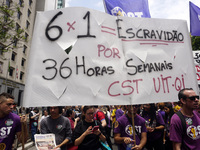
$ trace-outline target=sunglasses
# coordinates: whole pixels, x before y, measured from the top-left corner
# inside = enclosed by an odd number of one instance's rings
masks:
[[[186,97],[189,99],[193,101],[195,101],[197,98],[199,101],[199,96],[192,96],[190,97]]]

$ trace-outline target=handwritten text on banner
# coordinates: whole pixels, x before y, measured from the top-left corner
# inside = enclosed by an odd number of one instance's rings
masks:
[[[110,15],[97,11],[84,8],[66,8],[63,9],[38,13],[37,15],[30,56],[29,69],[24,96],[24,106],[54,106],[98,104],[111,105],[124,104],[135,104],[170,101],[177,101],[177,95],[179,90],[185,87],[192,87],[197,93],[197,83],[189,36],[187,28],[186,21],[143,18],[134,18],[110,16]]]

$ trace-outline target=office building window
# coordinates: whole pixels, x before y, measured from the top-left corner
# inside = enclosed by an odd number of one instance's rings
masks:
[[[31,12],[28,8],[28,14],[27,12],[28,16],[29,18],[31,14]]]
[[[16,30],[17,32],[20,28],[20,26],[17,22],[16,24]]]
[[[13,47],[17,47],[18,39],[14,39],[13,45],[15,46]]]
[[[11,76],[12,77],[14,73],[14,68],[13,67],[9,67],[9,76]]]
[[[25,44],[23,47],[23,53],[26,54],[27,46]]]
[[[32,4],[32,0],[29,0],[29,6],[33,5]]]
[[[15,61],[16,57],[17,54],[14,52],[12,52],[11,60],[14,61]]]
[[[0,62],[0,74],[4,73],[3,72],[3,62]]]
[[[19,3],[20,7],[23,7],[23,0],[19,0]]]
[[[22,57],[21,66],[24,66],[25,65],[25,61],[27,61],[23,58]]]
[[[63,8],[63,4],[64,4],[63,0],[58,0],[57,3],[57,9]]]
[[[24,74],[24,72],[20,72],[20,80],[23,80]]]
[[[11,94],[12,96],[13,94],[14,89],[13,88],[9,88],[8,86],[7,91],[7,93]]]
[[[9,8],[10,7],[11,1],[10,0],[6,0],[6,4]]]
[[[18,19],[20,19],[22,14],[20,11],[18,11],[17,16]]]
[[[29,36],[26,32],[25,35],[25,41],[27,41]]]
[[[5,46],[1,43],[0,44],[0,55],[3,55],[3,50]]]
[[[26,29],[28,29],[30,25],[29,21],[26,21]]]

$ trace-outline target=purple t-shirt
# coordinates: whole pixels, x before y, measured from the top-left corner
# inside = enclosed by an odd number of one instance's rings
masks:
[[[127,115],[124,115],[120,117],[115,123],[114,133],[120,133],[121,135],[121,137],[131,137],[129,138],[133,139],[133,130],[132,126],[129,121],[127,117],[125,116]],[[135,134],[136,140],[136,144],[139,145],[140,143],[140,139],[142,131],[143,132],[147,132],[146,128],[145,121],[143,118],[138,115],[137,114],[134,118],[135,128],[137,131],[139,135],[138,137],[137,133]],[[120,150],[126,150],[126,146],[128,146],[124,143],[119,145],[120,146]]]
[[[193,111],[194,113],[193,117],[188,117],[184,116],[186,121],[186,131],[183,131],[182,124],[180,119],[177,114],[174,114],[171,119],[170,128],[170,140],[174,142],[181,143],[183,139],[183,142],[189,149],[194,150],[200,150],[200,120],[199,116],[198,116],[196,111]],[[187,132],[186,133],[183,137],[183,132]],[[183,150],[185,150],[184,146],[182,149]]]
[[[160,138],[161,138],[162,134],[162,130],[156,130],[153,132],[147,132],[147,140],[150,141],[154,141]],[[165,123],[163,119],[161,114],[160,113],[159,111],[156,116],[156,127],[161,125],[165,126]],[[150,116],[148,115],[147,115],[143,117],[146,121],[147,124],[149,124],[151,120]]]
[[[12,149],[12,145],[14,141],[15,137],[15,135],[16,133],[21,131],[21,127],[20,118],[19,116],[13,113],[8,113],[10,114],[3,118],[0,118],[0,143],[5,146],[6,146],[5,150],[10,150]]]

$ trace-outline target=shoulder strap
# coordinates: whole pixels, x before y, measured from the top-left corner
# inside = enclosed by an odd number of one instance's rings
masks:
[[[176,112],[176,113],[179,117],[181,121],[184,133],[185,133],[186,129],[186,122],[184,117],[182,113],[180,112],[182,111],[180,111]]]
[[[186,134],[186,123],[185,118],[181,112],[182,111],[180,111],[176,112],[176,113],[179,117],[181,121],[183,129],[183,133],[182,136],[183,134],[182,141],[182,147],[183,147],[187,150],[188,150],[190,149],[186,146],[188,145],[185,145],[184,141],[183,143],[183,138]]]
[[[98,115],[99,109],[96,113],[96,119],[99,120]]]

